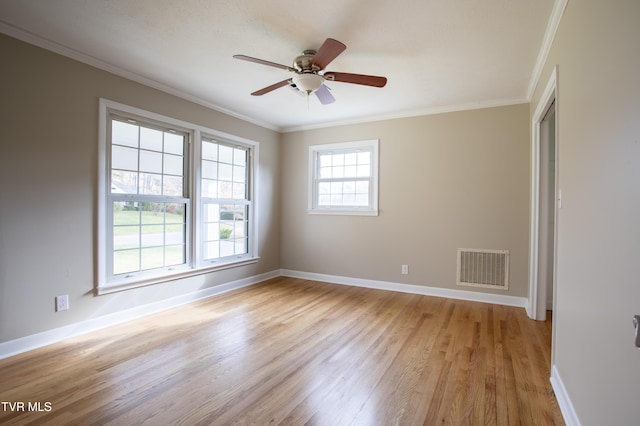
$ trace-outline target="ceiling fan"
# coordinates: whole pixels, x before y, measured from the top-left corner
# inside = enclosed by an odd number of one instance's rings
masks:
[[[280,81],[250,94],[254,96],[260,96],[279,88],[289,85],[309,95],[314,92],[323,105],[334,103],[335,99],[325,84],[325,81],[332,81],[378,87],[384,87],[388,81],[386,77],[328,71],[324,68],[346,49],[346,45],[332,38],[327,38],[318,51],[312,50],[305,50],[294,59],[292,67],[244,55],[233,55],[234,58],[278,68],[294,73],[293,77]]]

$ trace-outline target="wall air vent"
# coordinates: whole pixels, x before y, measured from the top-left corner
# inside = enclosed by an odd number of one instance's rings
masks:
[[[457,266],[457,285],[470,286],[507,290],[509,278],[509,251],[505,250],[458,249]]]

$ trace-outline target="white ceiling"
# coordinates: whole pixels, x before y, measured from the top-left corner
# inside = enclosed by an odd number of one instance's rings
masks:
[[[545,44],[545,37],[554,7],[554,0],[263,0],[1,0],[0,5],[0,31],[7,34],[270,128],[285,131],[345,123],[489,106],[527,102],[536,78],[536,66]],[[287,86],[260,97],[250,96],[251,92],[292,76],[288,71],[234,59],[233,54],[243,54],[287,65],[305,49],[318,49],[328,36],[347,44],[347,49],[326,68],[333,71],[387,76],[387,87],[377,88],[335,82],[327,84],[337,101],[331,105],[321,105],[314,95],[308,99]]]

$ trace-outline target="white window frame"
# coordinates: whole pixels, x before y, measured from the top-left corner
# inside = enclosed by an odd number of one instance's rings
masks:
[[[309,145],[308,178],[308,214],[314,214],[339,215],[353,215],[374,216],[378,216],[378,184],[379,142],[378,138],[370,140],[356,141],[316,145]],[[324,153],[330,153],[353,152],[356,151],[367,151],[371,152],[371,175],[367,179],[369,182],[369,201],[367,206],[318,206],[318,185],[321,180],[319,174],[319,156]]]
[[[215,266],[221,264],[227,264],[236,260],[241,260],[250,256],[251,251],[251,231],[254,225],[254,221],[252,219],[255,208],[251,201],[253,185],[251,185],[251,179],[253,172],[253,158],[252,151],[248,146],[235,143],[223,138],[213,136],[209,134],[202,134],[198,142],[199,150],[204,142],[211,142],[233,148],[239,148],[247,151],[247,163],[246,167],[248,174],[246,197],[245,199],[235,198],[224,198],[220,197],[210,198],[203,197],[201,188],[202,178],[199,167],[198,174],[198,201],[199,205],[197,219],[197,226],[200,230],[197,234],[197,261],[199,267],[204,267]],[[248,228],[246,231],[249,238],[247,248],[247,253],[243,254],[235,254],[225,257],[207,259],[204,257],[203,242],[203,238],[201,226],[204,222],[204,209],[206,204],[224,204],[243,205],[248,208],[247,218],[248,222]],[[198,154],[198,163],[202,164],[202,156]]]
[[[259,143],[254,141],[184,121],[165,116],[105,99],[99,99],[98,189],[97,206],[97,261],[95,293],[99,295],[177,279],[224,269],[255,263],[259,260],[258,249],[257,209],[258,201],[257,196],[259,153]],[[160,268],[128,274],[112,275],[108,269],[111,264],[107,258],[113,254],[113,215],[110,211],[114,197],[111,196],[110,156],[111,148],[109,125],[111,121],[110,116],[126,117],[146,123],[186,133],[189,141],[184,153],[186,158],[184,179],[186,187],[184,197],[187,205],[185,242],[186,246],[186,263],[178,266]],[[203,138],[213,138],[230,145],[240,146],[248,150],[248,197],[249,201],[247,254],[218,259],[214,262],[202,260],[200,224],[202,220],[202,205],[200,181],[201,173],[201,145]]]

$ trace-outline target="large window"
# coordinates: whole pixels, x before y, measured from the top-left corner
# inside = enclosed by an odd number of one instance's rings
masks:
[[[368,141],[350,142],[321,145],[309,146],[309,213],[377,215],[378,208],[377,201],[378,146],[377,139]]]
[[[124,289],[207,271],[257,261],[255,236],[253,232],[254,212],[255,159],[257,155],[257,143],[184,122],[101,99],[100,108],[100,147],[98,261],[98,293]]]
[[[185,238],[189,201],[185,196],[185,151],[188,138],[187,134],[140,123],[136,120],[128,119],[113,115],[109,118],[110,154],[110,188],[108,196],[112,223],[110,230],[113,256],[109,259],[111,276],[125,275],[131,277],[142,271],[185,264],[187,259],[186,254]]]

